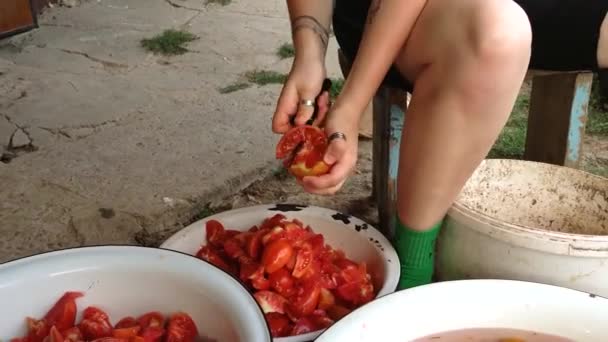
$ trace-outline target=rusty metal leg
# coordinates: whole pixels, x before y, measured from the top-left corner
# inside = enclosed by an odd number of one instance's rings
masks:
[[[535,76],[533,82],[524,159],[534,161],[577,168],[582,160],[582,149],[593,75],[589,72],[569,72]]]

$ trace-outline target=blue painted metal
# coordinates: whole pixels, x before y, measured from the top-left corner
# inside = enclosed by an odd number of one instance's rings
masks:
[[[591,91],[591,82],[580,82],[577,80],[574,91],[574,96],[570,113],[570,118],[567,143],[566,160],[570,163],[577,164],[579,160],[582,149],[584,130],[586,122]]]
[[[389,154],[387,187],[388,199],[391,204],[392,211],[388,218],[388,230],[391,237],[394,236],[396,224],[395,220],[397,213],[396,209],[397,195],[397,183],[399,164],[400,149],[402,133],[404,124],[405,114],[402,108],[396,104],[392,104],[390,108],[389,146]]]

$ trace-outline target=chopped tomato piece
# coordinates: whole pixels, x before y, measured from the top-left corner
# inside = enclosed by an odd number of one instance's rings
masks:
[[[77,310],[76,299],[83,296],[83,293],[70,291],[63,294],[63,295],[46,314],[43,318],[48,326],[55,326],[60,332],[74,326]]]
[[[299,288],[297,292],[288,305],[290,315],[297,318],[312,314],[317,307],[319,300],[321,289],[316,283],[311,283]]]
[[[336,321],[342,318],[347,315],[351,312],[351,310],[343,306],[337,305],[335,305],[326,310],[329,317],[335,321]]]
[[[295,291],[294,284],[295,286],[295,279],[291,275],[285,268],[282,268],[277,271],[270,274],[269,279],[270,283],[270,287],[279,294],[285,297],[290,297]]]
[[[307,248],[303,248],[298,251],[294,268],[292,274],[296,278],[302,278],[306,274],[310,272],[312,267],[313,259],[312,251]]]
[[[271,291],[259,291],[254,294],[254,297],[262,309],[265,314],[272,312],[276,312],[281,314],[285,313],[285,304],[288,303],[286,299],[278,294]]]
[[[222,257],[218,251],[208,244],[207,246],[202,247],[199,251],[196,256],[201,259],[206,261],[212,264],[226,272],[234,275],[234,268]]]
[[[280,269],[288,263],[292,256],[294,252],[290,242],[284,239],[280,239],[273,242],[268,245],[265,249],[262,256],[262,264],[264,267],[266,272],[270,274]]]
[[[129,327],[116,329],[113,330],[112,336],[116,338],[124,338],[128,339],[137,336],[141,328],[141,327],[137,325]]]
[[[143,338],[143,342],[156,342],[161,341],[162,337],[163,336],[165,332],[163,328],[159,327],[147,327],[142,330],[141,337]]]
[[[45,341],[50,342],[64,342],[64,338],[60,332],[58,330],[56,326],[52,326],[52,327],[49,334],[45,340]]]
[[[79,323],[79,328],[85,340],[92,340],[99,339],[105,337],[111,337],[113,329],[108,316],[105,312],[96,307],[90,306],[84,310],[83,315],[83,320]]]
[[[282,222],[287,218],[282,214],[275,214],[275,215],[269,218],[265,219],[260,227],[260,230],[271,229],[272,229],[278,226],[281,226]]]
[[[223,242],[225,229],[223,225],[219,221],[215,220],[210,220],[206,222],[206,238],[208,243],[214,246],[219,247]]]
[[[31,342],[41,342],[49,333],[51,327],[47,324],[45,320],[39,320],[29,317],[25,320],[27,320],[28,331],[27,340]]]
[[[80,342],[84,340],[83,336],[78,327],[72,327],[72,328],[65,330],[63,333],[65,340],[71,342]]]
[[[276,159],[285,159],[284,165],[289,168],[290,172],[299,178],[309,175],[314,176],[323,174],[328,172],[329,166],[323,161],[323,157],[328,144],[326,135],[323,130],[314,126],[306,125],[292,128],[283,135],[279,141],[276,148]],[[299,145],[300,147],[296,154],[291,162],[287,159],[290,155]]]
[[[147,328],[163,328],[165,324],[165,318],[163,314],[159,312],[149,312],[144,314],[137,318],[138,323],[144,330]]]
[[[323,287],[320,291],[319,301],[318,306],[318,308],[322,310],[326,310],[331,307],[335,304],[335,298],[333,294],[328,290],[324,288]]]
[[[303,318],[298,319],[295,324],[292,331],[292,335],[299,335],[311,332],[317,330],[317,329],[314,323],[310,319],[306,317],[301,317]]]
[[[193,342],[198,336],[198,330],[195,323],[190,316],[184,313],[174,313],[170,318],[167,327],[167,334],[164,342]]]
[[[140,326],[139,325],[137,321],[134,317],[129,317],[126,317],[117,322],[114,327],[115,329],[128,328],[136,326]]]
[[[247,254],[252,258],[258,258],[259,255],[262,247],[262,237],[265,232],[263,231],[259,231],[253,234],[252,234],[250,238],[248,239],[246,248],[247,250]]]
[[[272,312],[265,315],[267,321],[270,328],[272,337],[284,337],[288,335],[292,328],[290,321],[285,315],[274,312]]]
[[[226,254],[229,258],[233,259],[237,259],[242,256],[245,255],[245,252],[236,238],[232,238],[225,241],[223,247]]]
[[[273,228],[269,231],[265,233],[262,238],[262,242],[265,246],[272,242],[282,238],[285,234],[285,229],[279,226],[278,226]]]

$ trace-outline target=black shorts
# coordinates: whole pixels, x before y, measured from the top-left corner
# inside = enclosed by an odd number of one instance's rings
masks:
[[[526,12],[531,23],[533,37],[532,42],[532,53],[529,67],[533,69],[568,71],[585,69],[586,70],[598,70],[597,57],[597,49],[601,25],[608,11],[608,0],[514,0]],[[333,18],[333,27],[339,46],[347,57],[352,61],[358,49],[371,0],[336,0]],[[385,84],[411,91],[413,87],[413,83],[404,78],[393,65],[384,79]]]

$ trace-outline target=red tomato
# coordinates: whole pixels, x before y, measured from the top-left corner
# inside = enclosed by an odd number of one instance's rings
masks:
[[[160,342],[165,332],[163,328],[157,327],[147,327],[142,330],[141,337],[143,338],[143,342]]]
[[[196,256],[201,259],[206,261],[212,264],[226,272],[234,275],[234,268],[222,257],[218,251],[208,244],[207,246],[202,247],[199,251]]]
[[[285,269],[286,268],[282,268],[277,271],[272,273],[269,277],[270,287],[279,294],[285,297],[289,297],[295,292],[294,285],[295,281],[290,272]]]
[[[325,329],[332,325],[335,322],[330,318],[328,317],[325,311],[321,310],[317,310],[311,315],[307,316],[311,321],[317,330],[320,330]]]
[[[289,169],[292,174],[298,178],[306,176],[316,176],[324,174],[328,172],[330,167],[322,160],[327,146],[327,138],[324,132],[317,127],[307,125],[303,126],[294,127],[284,134],[277,145],[276,154],[276,159],[284,159],[289,157],[290,153],[302,142],[301,146],[290,166],[288,158],[283,162]]]
[[[62,331],[74,326],[77,310],[76,299],[83,296],[83,293],[79,292],[66,292],[45,315],[44,319],[48,326],[56,326],[59,331]]]
[[[262,264],[264,267],[266,272],[270,274],[280,269],[288,263],[292,256],[294,252],[290,242],[284,239],[271,242],[264,250],[262,257]]]
[[[128,328],[136,326],[139,326],[136,319],[133,317],[129,317],[131,316],[127,317],[126,317],[117,322],[114,327],[115,329]]]
[[[273,242],[280,239],[285,236],[285,229],[279,226],[276,226],[270,230],[265,233],[262,238],[262,242],[265,246],[272,242]]]
[[[131,342],[146,342],[144,338],[140,336],[137,336],[132,338],[128,341]]]
[[[289,319],[284,315],[274,312],[266,314],[266,320],[270,328],[272,337],[283,337],[288,336],[291,329],[291,324]]]
[[[49,334],[45,340],[47,342],[64,342],[64,338],[61,333],[60,333],[56,327],[57,326],[52,326],[52,327]]]
[[[104,337],[102,338],[98,338],[91,341],[93,342],[130,342],[129,339],[120,338],[108,337]]]
[[[303,317],[299,319],[298,319],[295,324],[292,331],[291,335],[298,335],[308,333],[317,330],[314,323],[308,318],[307,317]]]
[[[164,342],[193,342],[198,336],[198,330],[195,323],[190,316],[184,313],[176,313],[171,316],[167,328],[167,334]]]
[[[312,314],[317,307],[319,300],[321,289],[316,283],[310,283],[298,288],[297,292],[288,305],[289,312],[293,317],[298,318],[308,315]]]
[[[219,221],[215,220],[210,220],[206,222],[206,238],[208,243],[216,247],[220,247],[223,241],[225,228],[223,226]]]
[[[82,334],[79,329],[78,327],[73,327],[69,329],[63,332],[63,333],[65,340],[71,342],[79,342],[84,340]]]
[[[114,329],[112,335],[113,337],[117,338],[121,338],[128,339],[137,336],[141,328],[141,327],[137,325],[129,327]]]
[[[90,306],[84,310],[83,315],[83,320],[79,323],[79,328],[85,340],[92,340],[99,339],[105,337],[111,337],[113,329],[108,316],[105,312],[98,308]]]
[[[355,282],[351,282],[343,285],[339,286],[336,290],[337,295],[342,299],[350,303],[358,306],[366,303],[372,300],[374,296],[373,287],[370,283]]]
[[[281,314],[285,313],[285,304],[288,303],[286,299],[278,294],[271,291],[259,291],[254,294],[254,297],[262,309],[265,314],[272,312],[276,312]]]
[[[141,328],[145,330],[147,328],[163,328],[165,324],[165,319],[162,313],[158,312],[149,312],[142,315],[136,320]]]

